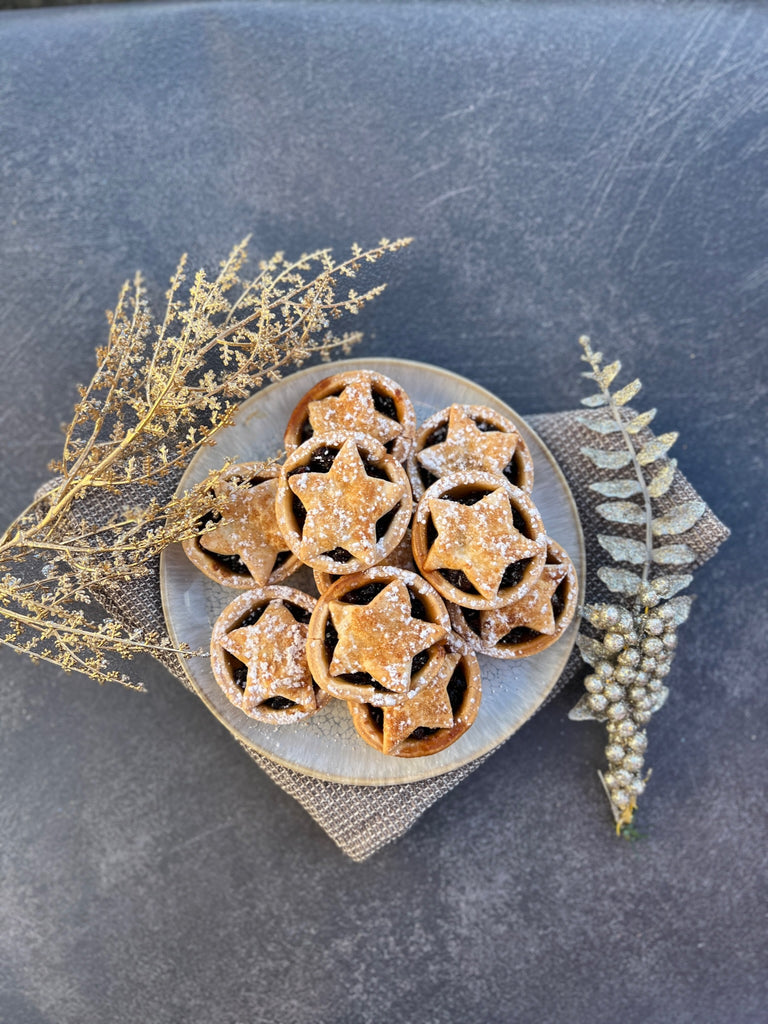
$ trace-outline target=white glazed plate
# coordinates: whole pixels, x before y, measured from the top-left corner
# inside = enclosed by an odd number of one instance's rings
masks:
[[[422,758],[400,758],[384,755],[369,746],[356,734],[345,702],[333,701],[311,718],[278,728],[253,721],[228,701],[215,681],[207,655],[182,658],[183,666],[196,693],[238,739],[270,759],[302,773],[325,780],[356,785],[384,785],[413,782],[446,773],[485,754],[511,736],[544,703],[565,667],[578,630],[577,619],[557,642],[537,655],[516,661],[480,657],[483,697],[474,725],[447,750]],[[564,547],[574,562],[581,589],[585,576],[584,546],[577,510],[567,483],[549,451],[522,418],[492,394],[464,378],[434,366],[405,360],[372,358],[322,364],[295,373],[244,401],[233,424],[219,434],[216,446],[199,449],[179,483],[179,494],[199,481],[229,457],[237,461],[254,461],[276,456],[282,450],[285,425],[296,404],[308,389],[329,374],[354,369],[373,369],[397,381],[411,396],[419,422],[452,403],[485,405],[497,409],[515,423],[529,447],[534,463],[535,481],[532,496],[541,513],[548,535]],[[208,651],[213,623],[224,608],[239,592],[219,585],[204,576],[186,557],[180,544],[164,550],[160,568],[161,590],[167,626],[174,644],[186,643],[190,649]],[[284,582],[316,593],[308,569]]]

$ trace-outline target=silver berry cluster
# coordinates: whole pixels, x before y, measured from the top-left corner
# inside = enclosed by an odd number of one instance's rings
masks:
[[[622,812],[644,791],[644,756],[647,745],[646,725],[668,697],[668,690],[664,683],[677,643],[677,627],[673,611],[667,613],[663,604],[631,611],[611,603],[595,607],[589,618],[593,625],[606,631],[602,639],[606,657],[597,662],[584,682],[587,693],[586,703],[593,717],[606,722],[608,741],[605,752],[609,767],[603,778],[613,805]]]
[[[578,638],[582,656],[591,664],[592,670],[584,680],[586,693],[571,715],[576,718],[591,718],[605,723],[608,739],[605,751],[608,767],[602,777],[617,821],[629,821],[637,799],[644,789],[647,776],[644,769],[647,740],[646,727],[652,716],[667,701],[668,689],[665,683],[677,645],[677,626],[687,617],[691,598],[680,597],[664,602],[652,593],[647,593],[630,608],[609,604],[587,606],[584,610],[584,618],[601,633],[600,639]]]

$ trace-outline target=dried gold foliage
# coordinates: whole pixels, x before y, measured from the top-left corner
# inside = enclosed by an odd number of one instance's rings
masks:
[[[150,562],[167,545],[195,534],[201,517],[215,508],[211,477],[179,498],[157,497],[158,485],[172,474],[174,480],[200,446],[213,443],[215,433],[229,423],[240,400],[316,354],[327,360],[338,350],[346,354],[361,335],[354,333],[333,334],[332,324],[345,314],[354,314],[385,289],[382,283],[359,292],[351,285],[361,269],[404,247],[410,240],[383,241],[368,250],[353,245],[350,256],[338,263],[327,248],[288,261],[281,252],[259,264],[255,276],[245,272],[248,239],[236,246],[211,278],[201,269],[188,277],[186,256],[182,258],[170,282],[162,319],[154,319],[140,274],[123,286],[115,309],[110,315],[107,343],[97,350],[97,369],[89,385],[79,389],[79,400],[66,430],[62,456],[50,467],[58,477],[46,494],[40,496],[0,535],[0,642],[21,653],[94,678],[135,686],[119,665],[143,650],[155,654],[171,651],[169,638],[140,627],[134,629],[95,614],[91,599],[146,573]],[[97,514],[101,499],[122,511],[119,515]]]

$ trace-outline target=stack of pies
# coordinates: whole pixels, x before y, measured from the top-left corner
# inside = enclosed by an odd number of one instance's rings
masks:
[[[576,572],[566,552],[548,536],[532,497],[533,465],[529,451],[513,423],[491,408],[458,404],[435,413],[418,428],[412,402],[399,384],[373,371],[354,371],[330,376],[311,389],[294,409],[285,431],[286,456],[281,466],[247,463],[230,467],[217,486],[217,512],[201,521],[199,535],[184,544],[188,557],[215,582],[244,591],[218,617],[211,640],[212,671],[227,698],[247,715],[269,724],[290,723],[315,713],[333,699],[346,702],[359,736],[382,753],[409,758],[436,753],[457,740],[475,721],[481,698],[479,654],[500,658],[521,658],[541,651],[561,637],[574,615],[577,598]],[[280,584],[302,565],[312,568],[318,596]]]

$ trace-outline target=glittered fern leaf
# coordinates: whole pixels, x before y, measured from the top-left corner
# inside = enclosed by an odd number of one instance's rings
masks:
[[[659,517],[654,518],[652,522],[652,531],[654,536],[658,537],[670,535],[677,535],[685,532],[693,527],[706,510],[706,506],[703,501],[696,499],[678,505],[671,511]]]
[[[597,538],[598,542],[611,556],[616,561],[621,561],[636,565],[643,565],[647,556],[647,550],[645,544],[639,541],[629,538],[617,536],[599,534]]]
[[[579,634],[576,641],[582,658],[589,664],[594,666],[608,657],[608,654],[603,644],[597,640],[583,634]]]
[[[606,497],[617,498],[627,498],[635,495],[641,493],[642,489],[640,484],[636,478],[623,478],[612,480],[600,481],[590,484],[590,489]]]
[[[592,413],[581,413],[576,416],[578,421],[592,431],[603,435],[614,434],[620,431],[621,427],[612,417],[605,415],[595,415],[593,411]]]
[[[656,461],[665,455],[675,442],[679,436],[677,432],[671,432],[660,435],[644,445],[637,455],[637,459],[640,465],[644,466]]]
[[[674,597],[666,602],[665,607],[665,611],[671,619],[677,625],[684,623],[688,618],[693,602],[694,598],[689,595]]]
[[[589,408],[596,408],[607,405],[608,401],[604,395],[600,393],[597,393],[581,399],[581,404]]]
[[[617,360],[603,368],[595,371],[595,378],[601,387],[607,390],[610,386],[615,378],[621,370],[621,362]]]
[[[632,502],[624,501],[613,501],[602,503],[596,507],[596,511],[607,521],[631,525],[643,525],[645,521],[645,513],[642,507]]]
[[[661,601],[665,601],[689,586],[693,578],[690,574],[675,576],[659,576],[643,587],[642,593],[643,599],[646,603],[655,605]]]
[[[642,386],[639,379],[636,379],[613,394],[613,403],[618,406],[623,406],[633,399],[639,392]]]
[[[650,497],[655,499],[663,496],[670,488],[673,482],[677,463],[677,459],[670,459],[660,468],[648,483],[648,492]]]
[[[600,567],[597,572],[599,577],[609,590],[613,592],[632,596],[638,593],[642,581],[640,576],[627,570],[617,568],[605,567]]]
[[[638,433],[649,425],[655,417],[657,411],[655,408],[639,414],[635,416],[628,422],[624,424],[626,432],[633,436]]]
[[[633,456],[631,452],[619,450],[620,451],[605,451],[601,449],[588,446],[584,446],[580,450],[597,468],[610,470],[623,468],[631,463]]]
[[[681,565],[688,564],[696,560],[696,554],[688,545],[684,544],[677,544],[653,548],[652,557],[655,564],[662,565]]]

